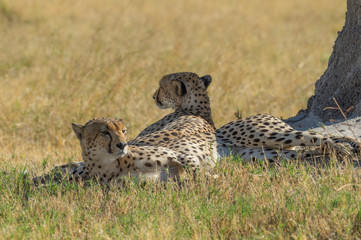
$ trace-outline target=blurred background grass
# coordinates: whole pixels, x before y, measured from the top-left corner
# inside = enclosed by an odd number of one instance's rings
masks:
[[[215,123],[218,127],[234,119],[234,113],[238,108],[244,117],[265,111],[279,117],[290,117],[306,106],[307,100],[313,93],[315,81],[320,77],[325,69],[335,39],[344,22],[346,2],[341,0],[318,0],[290,1],[272,0],[238,1],[234,0],[194,1],[93,0],[83,1],[57,0],[50,1],[30,0],[0,0],[0,162],[38,167],[43,162],[57,164],[65,159],[80,160],[78,142],[72,133],[70,122],[84,123],[90,118],[99,116],[122,117],[130,128],[130,138],[134,137],[143,129],[169,112],[157,109],[152,100],[152,94],[157,88],[159,79],[166,74],[182,71],[192,71],[200,75],[209,74],[214,78],[209,89]]]

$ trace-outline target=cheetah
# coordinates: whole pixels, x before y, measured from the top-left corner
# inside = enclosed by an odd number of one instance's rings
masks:
[[[101,118],[96,118],[88,121],[85,125],[73,123],[72,126],[74,132],[80,142],[83,160],[85,169],[90,176],[95,177],[102,183],[108,184],[113,180],[117,182],[121,181],[123,177],[129,177],[139,179],[146,179],[162,181],[166,181],[170,179],[177,180],[185,172],[183,166],[178,160],[182,155],[169,149],[163,147],[147,146],[140,147],[129,145],[126,140],[127,132],[127,128],[121,119]],[[75,171],[72,177],[83,176],[85,172],[79,171]]]
[[[327,146],[342,153],[346,153],[344,146],[338,143],[346,143],[352,146],[355,152],[359,151],[359,146],[358,141],[354,139],[334,137],[326,137],[322,135],[314,133],[297,131],[281,120],[267,114],[259,114],[245,119],[238,119],[227,124],[215,131],[218,154],[221,157],[228,156],[231,154],[241,155],[244,159],[262,158],[260,159],[269,158],[269,159],[282,157],[295,158],[298,156],[305,157],[321,153],[322,149],[307,151],[300,154],[292,149],[299,146],[308,147],[312,147]],[[194,73],[176,73],[164,76],[161,80],[159,88],[153,96],[156,104],[160,109],[172,108],[175,112],[169,115],[142,131],[136,139],[137,142],[142,141],[141,136],[148,134],[153,131],[157,131],[165,128],[177,126],[178,122],[178,118],[172,118],[182,112],[186,112],[193,116],[198,116],[204,119],[209,123],[210,131],[215,127],[213,122],[207,89],[213,79],[208,75],[202,77],[197,81],[198,76]],[[188,129],[195,126],[180,126],[185,127],[183,131],[192,131]],[[177,79],[177,84],[171,84],[173,79]],[[199,86],[199,82],[203,82],[204,88]]]
[[[186,73],[177,73],[166,75],[160,80],[158,90],[154,93],[153,98],[156,104],[160,108],[173,108],[175,111],[145,129],[134,139],[129,141],[129,145],[146,146],[160,146],[165,147],[186,155],[191,155],[195,157],[199,160],[199,166],[190,166],[209,169],[214,167],[219,158],[215,134],[215,128],[212,117],[207,89],[211,82],[212,78],[208,75],[201,77],[194,73],[184,72]],[[188,164],[181,159],[182,164]]]
[[[189,132],[193,134],[206,134],[207,138],[206,143],[213,145],[213,148],[217,148],[217,154],[213,159],[218,159],[234,154],[239,155],[248,160],[255,158],[268,159],[288,158],[305,157],[320,154],[320,150],[309,150],[301,152],[288,148],[280,148],[279,145],[275,146],[272,145],[254,146],[243,145],[231,142],[233,131],[230,136],[226,135],[230,140],[224,137],[219,131],[215,131],[215,127],[212,119],[210,103],[207,90],[212,81],[211,76],[207,75],[200,77],[194,73],[184,72],[186,73],[176,73],[164,76],[160,81],[160,86],[153,96],[156,105],[162,109],[171,108],[175,111],[168,115],[161,120],[153,124],[141,132],[136,139],[129,142],[132,143],[148,145],[152,145],[153,137],[163,130],[176,129],[180,131],[179,134],[185,133]],[[200,117],[206,120],[208,124],[208,131],[200,132],[191,130],[200,128],[194,127],[198,122],[194,122],[186,125],[176,117],[180,114],[178,113],[187,113],[187,119],[196,117]],[[157,145],[164,144],[173,150],[172,142],[167,139],[167,143],[157,142]],[[232,123],[227,126],[227,129],[234,124],[237,129],[239,122]],[[302,136],[307,136],[306,132],[302,132]],[[314,147],[318,142],[313,142]],[[250,142],[254,141],[250,137]],[[306,144],[303,141],[301,145]],[[256,138],[255,142],[259,142]],[[289,141],[285,140],[286,144]]]

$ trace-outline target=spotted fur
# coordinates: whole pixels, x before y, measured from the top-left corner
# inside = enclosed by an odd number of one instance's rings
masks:
[[[212,167],[215,165],[219,157],[217,151],[217,147],[215,135],[215,127],[212,119],[209,99],[207,89],[213,79],[208,75],[201,77],[194,73],[186,72],[181,73],[176,73],[164,76],[160,81],[158,90],[154,93],[153,98],[157,106],[162,109],[169,108],[174,109],[174,112],[146,128],[133,140],[128,143],[131,145],[144,146],[160,146],[168,148],[188,156],[193,156],[199,160],[199,168]],[[183,164],[187,164],[187,160],[181,160]]]
[[[179,160],[183,155],[171,150],[162,147],[148,146],[141,147],[128,145],[126,141],[126,128],[122,120],[118,120],[107,118],[97,118],[89,121],[84,126],[73,123],[73,129],[80,141],[82,152],[82,156],[85,169],[78,169],[73,172],[74,178],[78,175],[83,177],[85,170],[90,176],[98,178],[102,183],[109,183],[113,180],[120,181],[122,177],[144,178],[154,180],[166,181],[168,178],[177,179],[184,173],[184,169]]]
[[[218,129],[217,128],[216,134],[218,142],[221,142],[223,147],[227,148],[236,149],[240,147],[244,148],[259,148],[276,149],[289,150],[299,146],[304,147],[318,147],[321,153],[324,149],[334,151],[343,155],[349,155],[360,151],[360,146],[357,139],[338,137],[329,137],[316,133],[305,131],[297,131],[281,120],[269,114],[259,114],[245,119],[238,119],[229,123]]]

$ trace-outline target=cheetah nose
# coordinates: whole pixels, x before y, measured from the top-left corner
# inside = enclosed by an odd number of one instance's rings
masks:
[[[155,101],[159,92],[159,88],[153,95],[154,96],[152,96]]]
[[[122,143],[122,142],[119,143],[115,145],[122,150],[126,147],[127,143],[125,142]]]

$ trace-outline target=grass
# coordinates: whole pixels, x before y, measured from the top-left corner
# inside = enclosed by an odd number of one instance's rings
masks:
[[[46,188],[33,188],[28,186],[21,171],[13,169],[11,175],[2,173],[0,185],[1,192],[0,197],[0,234],[4,239],[15,238],[64,238],[68,239],[81,238],[110,239],[128,238],[155,239],[214,238],[218,239],[253,238],[290,238],[301,239],[305,238],[320,239],[332,238],[336,239],[360,236],[357,215],[361,215],[360,206],[360,180],[351,167],[341,167],[336,164],[322,171],[306,164],[285,163],[278,167],[270,167],[263,164],[249,164],[228,159],[221,163],[215,170],[220,178],[208,181],[201,175],[197,181],[188,183],[185,188],[179,189],[170,183],[166,187],[155,184],[147,184],[142,187],[135,183],[129,182],[123,190],[112,189],[107,195],[97,184],[84,188],[74,184],[53,184]]]
[[[361,214],[359,180],[351,169],[334,166],[320,172],[311,167],[287,164],[276,169],[229,160],[223,161],[215,171],[221,178],[211,183],[202,179],[179,191],[152,185],[142,188],[134,184],[122,192],[112,191],[107,195],[96,185],[85,189],[74,185],[54,185],[49,189],[29,189],[23,182],[22,169],[41,174],[62,163],[80,160],[80,147],[71,129],[71,122],[85,123],[90,118],[100,116],[121,117],[128,124],[131,139],[147,126],[170,112],[157,109],[151,99],[160,78],[167,73],[186,71],[212,75],[213,81],[209,89],[215,123],[220,126],[234,119],[236,110],[244,117],[261,112],[267,112],[279,117],[289,117],[305,106],[308,98],[313,94],[314,84],[326,68],[333,43],[344,22],[345,1],[308,0],[302,1],[176,1],[118,1],[110,0],[66,1],[62,0],[42,1],[0,0],[0,167],[4,172],[0,178],[0,238],[173,238],[289,238],[351,238],[356,236]]]

